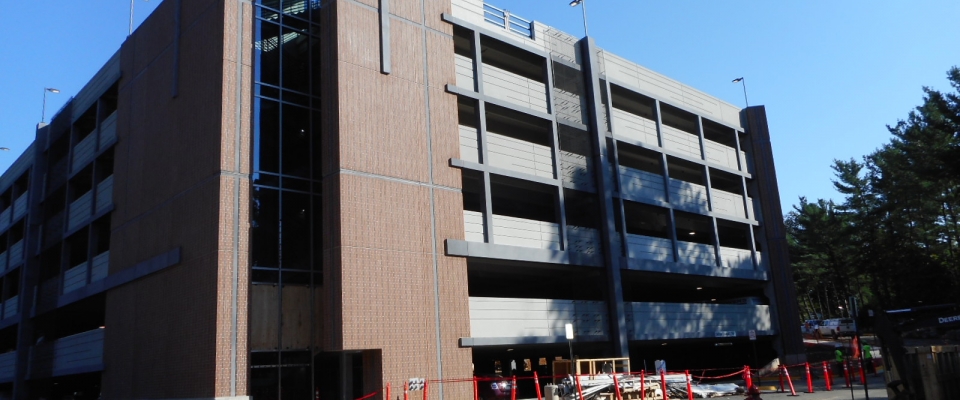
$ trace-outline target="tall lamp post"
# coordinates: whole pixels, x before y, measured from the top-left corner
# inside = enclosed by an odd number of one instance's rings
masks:
[[[574,364],[574,360],[572,346],[572,341],[574,337],[573,325],[571,323],[567,323],[565,326],[566,339],[568,340],[568,343],[570,355],[570,371],[571,375],[575,374]]]
[[[738,82],[742,84],[744,94],[745,102],[746,107],[749,107],[749,103],[747,99],[747,93],[745,85],[745,81],[744,77],[740,77],[733,80],[732,79],[732,83],[738,83]]]
[[[131,35],[134,27],[134,8],[135,0],[131,0],[130,3],[130,8],[129,27],[128,36]],[[145,0],[143,1],[147,1],[149,0]]]
[[[568,4],[572,7],[577,7],[575,6],[580,5],[582,9],[584,26],[585,36],[588,36],[587,21],[587,17],[585,7],[585,0],[573,0]]]
[[[41,123],[45,123],[45,110],[46,98],[47,92],[48,92],[56,94],[60,93],[60,90],[53,88],[45,87],[43,93],[43,103],[42,112]]]

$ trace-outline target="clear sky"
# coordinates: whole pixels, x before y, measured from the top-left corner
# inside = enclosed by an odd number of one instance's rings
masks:
[[[784,211],[789,211],[799,197],[841,199],[832,186],[831,160],[863,157],[890,139],[886,125],[895,123],[921,102],[923,85],[948,92],[947,69],[960,63],[960,0],[724,0],[586,0],[590,35],[605,49],[740,107],[744,104],[742,88],[730,80],[745,76],[750,105],[766,105]],[[0,20],[4,36],[0,66],[0,144],[12,150],[0,153],[0,170],[5,170],[32,140],[39,121],[44,87],[56,87],[63,92],[47,96],[47,120],[79,89],[119,47],[128,32],[129,2],[124,0],[33,0],[7,2]],[[491,4],[579,36],[584,34],[580,8],[568,7],[568,0],[490,0]],[[135,20],[138,24],[161,0],[136,0]]]

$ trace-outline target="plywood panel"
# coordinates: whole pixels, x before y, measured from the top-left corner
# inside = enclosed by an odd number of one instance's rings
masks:
[[[279,295],[277,285],[252,285],[250,293],[250,322],[249,345],[251,351],[262,350],[277,350],[279,337],[277,319],[278,319]]]
[[[311,288],[304,286],[288,286],[283,287],[281,291],[282,303],[281,345],[284,350],[295,349],[306,349],[310,347],[310,305],[312,301]]]

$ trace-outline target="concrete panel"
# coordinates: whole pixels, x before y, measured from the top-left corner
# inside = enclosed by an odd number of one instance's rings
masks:
[[[511,103],[540,112],[548,113],[546,86],[541,82],[520,76],[485,63],[483,67],[484,94]]]
[[[456,79],[455,84],[459,87],[470,90],[475,90],[475,85],[473,69],[473,60],[470,58],[459,54],[455,54],[455,65]]]
[[[478,163],[480,162],[479,143],[478,145],[479,139],[477,129],[475,128],[462,125],[458,125],[460,149],[460,153],[458,158],[467,161]]]
[[[658,99],[731,126],[736,128],[740,128],[739,108],[709,95],[609,52],[603,50],[602,57],[605,72],[611,80],[623,84],[629,89],[635,90]]]
[[[653,147],[659,147],[657,133],[656,122],[628,112],[613,107],[613,125],[614,135],[619,139],[626,139],[632,142],[640,142]]]
[[[485,24],[483,13],[484,0],[451,0],[452,8],[452,15],[458,18],[475,25]]]
[[[63,279],[63,293],[65,294],[78,289],[86,285],[87,281],[88,263],[84,262],[65,271],[64,270]]]
[[[669,181],[670,199],[672,204],[680,208],[693,211],[700,211],[704,212],[708,211],[708,204],[706,187],[701,185],[688,182],[681,180],[671,178]]]
[[[717,332],[735,331],[738,336],[746,336],[748,330],[767,331],[771,329],[769,306],[722,304],[684,303],[636,303],[625,303],[628,322],[628,333],[633,340],[644,340],[692,337],[715,337]]]
[[[553,154],[550,147],[529,142],[492,132],[487,132],[487,141],[489,160],[487,164],[496,167],[508,169],[515,171],[546,178],[554,178]]]
[[[93,191],[88,191],[70,204],[68,218],[68,231],[73,230],[81,226],[88,221],[92,214]]]
[[[14,202],[12,210],[12,218],[14,222],[25,215],[27,210],[28,191],[19,196]]]
[[[554,223],[498,215],[494,215],[493,221],[494,243],[503,245],[560,250],[561,244],[560,245],[559,225]]]
[[[14,377],[17,356],[15,351],[11,351],[6,353],[0,354],[0,382],[12,382]]]
[[[92,161],[96,153],[97,147],[97,133],[94,131],[74,146],[72,153],[71,172],[75,173],[80,170]]]
[[[663,148],[687,155],[696,159],[702,159],[700,145],[698,136],[666,125],[662,125],[661,130],[663,137]]]
[[[566,229],[568,246],[567,250],[569,251],[594,255],[602,255],[602,249],[600,232],[595,229],[582,227],[571,225],[567,225]]]
[[[92,106],[95,106],[97,101],[103,93],[119,79],[121,74],[119,51],[114,54],[74,97],[71,120],[77,119]]]
[[[484,242],[486,231],[484,225],[483,213],[471,211],[463,210],[464,228],[464,240],[476,242]]]
[[[90,273],[90,281],[95,282],[106,278],[109,272],[109,251],[106,251],[92,258]]]
[[[104,150],[116,140],[117,136],[117,112],[115,112],[102,121],[100,126],[98,150]]]
[[[709,162],[727,167],[736,170],[740,169],[739,168],[736,149],[704,138],[704,146],[706,154],[706,160]]]
[[[69,372],[74,369],[87,367],[90,368],[102,367],[103,361],[104,329],[96,329],[55,340],[53,344],[53,376],[61,375]]]
[[[633,200],[654,200],[666,202],[666,192],[664,189],[664,180],[662,175],[649,172],[621,166],[619,167],[621,187],[620,191],[622,198]]]
[[[571,187],[579,190],[591,192],[596,192],[596,184],[594,180],[593,164],[592,157],[586,155],[560,150],[561,168],[561,178],[565,186]]]
[[[13,207],[8,207],[0,213],[0,231],[4,231],[10,226]]]
[[[576,336],[589,336],[606,335],[606,303],[599,301],[584,301],[544,299],[496,298],[470,297],[470,333],[472,338],[564,336],[565,332],[565,323],[573,323]]]
[[[704,244],[681,241],[677,240],[678,256],[678,262],[690,264],[694,264],[716,266],[717,262],[714,250],[714,246]]]
[[[743,196],[736,194],[720,190],[713,188],[711,191],[713,210],[716,213],[729,215],[741,218],[747,218],[744,211],[744,207]]]
[[[19,295],[13,296],[3,302],[3,319],[9,318],[14,316],[18,313],[19,305]]]
[[[643,259],[663,261],[673,261],[673,245],[672,240],[641,235],[629,234],[626,235],[628,258]]]
[[[724,247],[719,248],[722,266],[728,268],[732,268],[753,269],[754,267],[751,252],[752,251],[743,249]]]
[[[24,242],[25,241],[21,240],[11,245],[8,251],[9,255],[8,266],[15,266],[19,264],[23,260],[24,252]]]
[[[96,203],[95,214],[103,211],[110,207],[113,203],[113,174],[97,184],[96,189],[97,190],[96,197]]]

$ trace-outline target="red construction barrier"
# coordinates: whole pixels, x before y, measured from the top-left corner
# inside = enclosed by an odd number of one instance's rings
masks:
[[[668,399],[668,392],[665,380],[665,371],[661,370],[661,386],[663,393],[664,399]]]
[[[424,380],[423,394],[423,400],[427,400],[428,398],[428,381]]]
[[[783,370],[786,377],[787,382],[791,391],[791,396],[797,396],[792,380],[789,374],[789,371],[786,366],[780,366]]]
[[[391,387],[389,381],[386,385],[385,394],[385,399],[389,400],[391,397]]]
[[[751,371],[749,366],[745,366],[744,369],[744,374],[745,386],[749,391],[749,388],[753,386],[752,380]]]
[[[691,381],[691,376],[688,369],[685,371],[686,375],[686,383],[688,396],[688,400],[692,400],[694,399],[692,390]]]
[[[576,375],[576,383],[579,396],[578,398],[581,399],[585,398],[583,396],[582,388],[580,380],[580,375]]]
[[[618,380],[616,374],[614,373],[613,375],[614,389],[616,397],[617,400],[623,400],[622,397],[620,389]]]
[[[404,383],[404,394],[403,399],[405,400],[409,400],[409,382],[405,382],[407,383]]]
[[[805,363],[805,364],[807,383],[807,393],[814,393],[814,390],[812,378],[810,366],[809,362]]]
[[[474,376],[473,380],[474,396],[474,400],[479,400],[479,395],[478,386],[479,388],[478,381],[478,377]],[[388,400],[392,400],[390,399],[385,399]]]
[[[823,361],[822,363],[826,388],[827,391],[832,391],[832,377],[830,369],[827,361]]]
[[[645,370],[641,371],[640,390],[641,396],[641,400],[646,400],[645,393]]]
[[[542,396],[539,382],[538,375],[536,371],[533,372],[534,379],[534,383],[536,388],[537,400],[543,400]]]
[[[365,400],[371,398],[377,394],[379,392],[375,391],[361,397],[354,399],[357,400]]]
[[[845,388],[849,388],[853,385],[852,384],[847,363],[842,363],[845,380],[846,385]]]
[[[516,400],[517,386],[517,378],[515,374],[512,379],[511,392],[511,400]],[[426,398],[423,399],[426,400]]]
[[[778,369],[779,381],[779,392],[785,392],[784,387],[784,376],[783,367],[781,364],[781,368]]]

